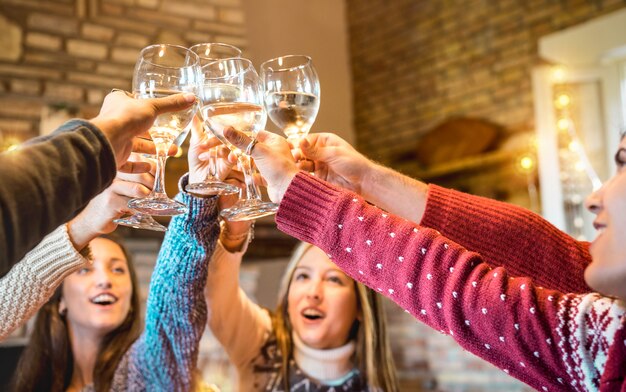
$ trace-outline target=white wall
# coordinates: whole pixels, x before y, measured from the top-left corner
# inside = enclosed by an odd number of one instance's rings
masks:
[[[305,54],[311,56],[320,78],[321,88],[321,104],[317,119],[311,132],[332,131],[352,143],[354,139],[352,112],[352,95],[347,22],[345,14],[345,0],[243,0],[242,3],[247,23],[248,47],[244,54],[250,58],[258,68],[263,61],[286,54]]]

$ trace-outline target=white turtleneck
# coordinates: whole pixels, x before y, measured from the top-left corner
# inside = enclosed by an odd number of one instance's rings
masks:
[[[294,344],[294,359],[300,369],[311,377],[326,384],[330,385],[343,382],[347,376],[351,375],[354,368],[352,361],[352,356],[355,350],[355,342],[352,340],[345,345],[337,348],[322,350],[309,347],[297,336],[297,333],[292,333],[292,337]]]

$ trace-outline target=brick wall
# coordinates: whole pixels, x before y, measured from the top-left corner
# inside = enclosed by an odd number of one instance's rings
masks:
[[[199,42],[220,41],[246,48],[244,16],[239,0],[0,0],[0,29],[3,33],[0,42],[0,131],[7,137],[15,137],[21,140],[37,135],[42,109],[47,106],[75,108],[77,113],[86,117],[96,114],[104,96],[112,87],[130,89],[134,63],[141,48],[151,43],[171,43],[185,45]]]
[[[445,119],[459,115],[485,118],[506,127],[509,132],[533,130],[533,116],[531,84],[531,68],[540,63],[537,53],[537,42],[540,37],[624,7],[626,3],[622,0],[459,0],[433,1],[396,0],[386,2],[370,0],[348,0],[348,17],[354,88],[355,128],[358,148],[367,155],[388,163],[414,146],[419,137]]]

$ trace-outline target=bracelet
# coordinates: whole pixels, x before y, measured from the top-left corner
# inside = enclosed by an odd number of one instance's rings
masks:
[[[234,236],[233,235],[229,235],[229,232],[226,225],[225,224],[223,220],[221,223],[221,229],[222,233],[225,237],[227,239],[231,241],[239,241],[248,238],[248,243],[252,242],[254,238],[254,230],[255,222],[252,222],[252,223],[248,231]]]

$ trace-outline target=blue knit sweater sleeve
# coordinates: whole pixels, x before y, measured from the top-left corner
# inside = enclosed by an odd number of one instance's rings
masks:
[[[188,391],[192,389],[194,375],[197,363],[199,342],[207,321],[207,310],[203,292],[207,278],[208,262],[213,252],[219,233],[216,198],[204,199],[198,198],[182,193],[176,197],[189,207],[189,212],[172,218],[158,257],[155,269],[152,276],[147,304],[145,331],[135,344],[120,365],[127,368],[124,390],[171,391]]]

